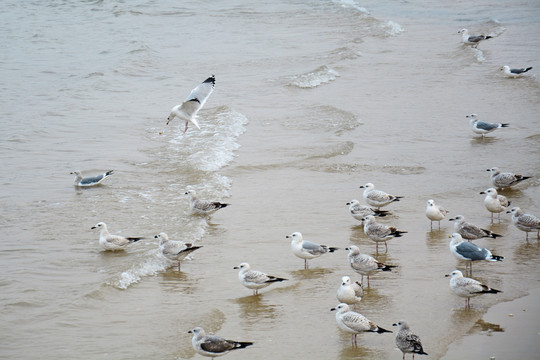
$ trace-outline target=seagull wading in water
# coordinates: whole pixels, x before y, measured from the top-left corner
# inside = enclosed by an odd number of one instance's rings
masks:
[[[462,34],[462,40],[464,44],[471,45],[476,49],[478,45],[481,41],[492,38],[492,36],[478,35],[470,35],[467,29],[464,28],[457,32],[461,34]]]
[[[167,120],[167,124],[176,117],[185,121],[185,126],[184,135],[186,132],[190,122],[199,129],[200,129],[197,119],[197,113],[204,105],[210,95],[213,91],[215,83],[215,76],[212,75],[192,90],[188,97],[180,104],[173,107]]]
[[[196,352],[203,356],[212,357],[222,356],[233,350],[242,349],[254,344],[251,342],[243,342],[225,339],[221,337],[213,335],[206,335],[205,331],[200,327],[197,327],[187,332],[193,334],[192,345]]]
[[[512,213],[512,222],[516,228],[525,232],[526,232],[526,239],[528,242],[528,232],[532,232],[537,231],[537,237],[540,241],[540,218],[537,217],[531,214],[524,213],[519,207],[515,207],[506,213]]]
[[[496,129],[509,127],[509,123],[491,123],[478,120],[478,114],[471,114],[466,116],[466,118],[470,118],[469,123],[473,132],[477,134],[481,134],[483,138],[485,134],[495,131]]]
[[[450,274],[445,277],[451,277],[450,282],[450,287],[453,292],[459,296],[466,298],[466,308],[470,308],[470,298],[483,294],[489,294],[487,293],[495,294],[501,292],[501,291],[489,287],[472,278],[464,277],[461,271],[455,270]]]
[[[99,184],[108,177],[112,175],[113,174],[113,170],[106,171],[105,173],[96,176],[83,178],[81,171],[77,170],[72,172],[69,174],[75,175],[74,186],[81,187],[88,187],[95,186]]]
[[[218,202],[219,201],[211,201],[207,200],[199,199],[195,191],[196,190],[188,190],[185,195],[189,196],[190,203],[190,207],[193,213],[204,215],[208,215],[212,214],[218,210],[225,207],[229,206],[230,204]]]
[[[509,77],[519,77],[523,75],[525,73],[532,69],[532,67],[522,68],[510,68],[510,67],[506,65],[500,68],[500,70],[504,72],[504,74],[508,76]]]
[[[491,214],[491,221],[493,224],[494,217],[494,213],[497,213],[499,222],[500,222],[500,213],[507,209],[512,203],[504,196],[499,194],[495,188],[489,188],[486,190],[479,193],[487,195],[484,200],[484,204],[486,208]]]
[[[378,209],[391,203],[397,201],[404,196],[396,196],[392,195],[380,190],[375,190],[374,184],[370,183],[366,183],[358,188],[364,188],[363,197],[366,202],[370,205]]]
[[[433,230],[433,229],[432,225],[433,221],[438,221],[439,227],[439,231],[440,229],[440,221],[445,217],[448,212],[447,210],[446,210],[441,206],[436,205],[434,201],[435,200],[429,199],[427,202],[426,215],[430,221],[430,229]]]
[[[173,240],[169,240],[168,235],[163,232],[153,237],[159,240],[159,247],[163,255],[167,258],[174,261],[178,261],[178,270],[182,269],[181,268],[181,261],[194,251],[201,248],[203,246],[194,246],[192,242],[188,242]]]
[[[253,290],[253,294],[256,295],[258,294],[258,289],[266,287],[275,282],[285,281],[288,279],[272,276],[260,271],[252,270],[249,264],[244,262],[239,265],[234,267],[234,269],[239,269],[239,273],[238,276],[241,283],[247,288]]]
[[[106,250],[112,251],[123,250],[130,244],[138,241],[144,238],[140,237],[125,237],[118,235],[113,235],[108,232],[107,225],[103,222],[99,222],[94,226],[90,229],[100,229],[100,233],[99,244]]]
[[[403,355],[402,359],[405,360],[405,353],[412,353],[412,358],[414,359],[415,354],[424,355],[429,355],[423,351],[423,348],[419,337],[411,331],[408,323],[404,320],[400,320],[398,323],[394,323],[393,326],[398,326],[398,331],[395,341],[398,348],[402,351]]]
[[[508,188],[532,177],[526,176],[515,174],[511,172],[501,172],[499,168],[494,167],[486,170],[492,173],[490,177],[492,184],[495,188],[499,188],[501,189]]]
[[[339,249],[335,247],[330,247],[303,240],[303,235],[299,232],[295,232],[285,237],[291,239],[291,247],[293,254],[300,258],[304,259],[304,269],[308,269],[308,259],[313,259],[318,257],[328,252],[333,252]]]
[[[352,345],[354,346],[357,344],[356,339],[357,335],[363,332],[386,333],[391,333],[392,331],[387,330],[377,325],[361,314],[351,310],[348,305],[344,303],[340,303],[337,307],[329,309],[332,311],[337,311],[336,316],[336,321],[338,325],[342,330],[352,334]]]

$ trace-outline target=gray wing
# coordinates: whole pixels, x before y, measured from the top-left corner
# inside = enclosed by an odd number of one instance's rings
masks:
[[[312,242],[307,241],[303,241],[302,248],[311,254],[315,255],[327,253],[327,249],[324,247],[318,244],[316,244]]]
[[[235,347],[233,342],[217,336],[210,335],[205,337],[203,341],[200,345],[201,349],[208,352],[217,353],[221,353],[229,351]]]
[[[478,121],[476,124],[476,127],[483,130],[488,131],[493,130],[499,127],[499,124],[490,123],[482,121]]]
[[[224,205],[218,202],[214,202],[206,200],[197,200],[194,204],[194,208],[201,211],[207,212],[219,209]]]
[[[469,36],[468,41],[471,42],[478,42],[485,39],[485,36],[481,35],[477,36]]]
[[[485,260],[489,254],[488,250],[484,248],[480,248],[474,244],[470,242],[461,242],[456,248],[457,253],[466,258],[473,260]]]
[[[373,190],[367,194],[367,198],[378,202],[384,202],[392,200],[395,197],[384,192],[383,191]]]
[[[101,174],[96,176],[83,178],[80,182],[81,185],[87,185],[96,184],[103,180],[105,176],[105,174]]]
[[[369,320],[362,315],[351,311],[344,314],[341,318],[344,324],[348,327],[358,332],[363,331],[367,331],[371,329],[371,325]]]
[[[262,284],[269,280],[269,279],[268,275],[262,272],[258,271],[248,271],[248,272],[244,274],[244,279],[245,281],[250,282]]]

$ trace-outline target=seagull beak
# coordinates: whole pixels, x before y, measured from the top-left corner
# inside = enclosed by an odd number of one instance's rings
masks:
[[[445,274],[445,277],[450,277],[452,275],[448,274]]]
[[[479,193],[481,194],[487,194],[483,191],[481,192]]]
[[[237,266],[233,267],[233,269],[240,269],[238,268],[240,267]]]
[[[396,323],[392,324],[392,326],[399,326],[397,325],[399,324]]]
[[[335,308],[331,308],[330,311],[334,311],[338,309]]]
[[[96,227],[97,226],[93,226],[92,228],[91,226],[91,229],[95,229]]]

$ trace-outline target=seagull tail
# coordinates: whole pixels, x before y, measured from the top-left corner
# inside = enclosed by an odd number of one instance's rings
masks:
[[[529,67],[525,69],[524,72],[526,72],[532,69],[532,67]]]
[[[339,249],[340,248],[334,247],[328,247],[328,251],[331,252],[333,252]]]
[[[232,349],[236,349],[247,348],[245,347],[249,346],[253,345],[253,342],[239,342],[235,341],[234,344],[234,348]]]
[[[276,282],[287,281],[288,279],[276,277],[270,276],[268,277],[271,279],[265,282]]]
[[[482,293],[492,293],[494,294],[502,292],[502,291],[495,289],[491,288],[487,288],[489,289],[482,291]]]
[[[394,237],[401,237],[403,233],[404,234],[408,232],[406,231],[402,231],[395,229],[395,231],[394,229],[390,235],[392,235]]]
[[[390,212],[385,210],[372,209],[376,216],[380,217],[384,217],[390,214]]]
[[[378,326],[377,325],[377,329],[374,331],[380,334],[381,333],[392,333],[392,331],[388,330],[385,329]]]
[[[503,128],[508,127],[509,127],[509,123],[501,123],[499,127]]]
[[[141,237],[139,238],[133,237],[127,237],[127,241],[128,240],[131,242],[136,242],[145,238]]]
[[[494,37],[492,36],[488,36],[490,35],[486,36],[485,37],[486,40]]]
[[[503,261],[504,257],[502,256],[492,255],[491,259],[489,260],[494,261]]]
[[[200,127],[198,122],[196,118],[194,117],[190,119],[191,124],[192,122],[200,131]]]
[[[105,175],[105,176],[109,176],[112,175],[114,170],[110,170],[106,172]]]
[[[502,235],[490,232],[489,233],[489,237],[494,238],[494,239],[498,237],[502,237]]]
[[[379,269],[383,271],[391,271],[391,269],[396,267],[398,266],[391,265],[387,265],[382,263],[378,263],[378,269]]]

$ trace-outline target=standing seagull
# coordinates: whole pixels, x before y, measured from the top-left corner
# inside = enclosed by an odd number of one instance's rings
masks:
[[[367,284],[369,288],[369,276],[374,273],[378,271],[388,271],[397,266],[391,265],[387,265],[383,263],[379,262],[371,256],[366,254],[361,254],[359,248],[355,245],[351,245],[345,249],[349,251],[348,258],[348,262],[352,269],[361,275],[361,281],[363,284],[363,276],[366,275],[367,277]]]
[[[472,47],[477,48],[478,44],[483,40],[489,39],[493,37],[491,36],[479,35],[475,36],[473,35],[469,35],[469,33],[467,29],[461,29],[461,30],[457,32],[462,34],[462,39],[463,43],[468,45],[472,45]]]
[[[532,69],[532,67],[522,68],[510,68],[510,67],[506,65],[500,68],[500,70],[504,72],[504,74],[508,76],[509,77],[519,77],[521,76],[528,71]]]
[[[473,132],[477,134],[481,134],[483,138],[484,135],[495,130],[499,128],[505,128],[510,125],[507,123],[491,123],[478,120],[478,114],[470,114],[465,117],[470,118],[469,123],[471,127]]]
[[[291,248],[293,253],[298,257],[304,259],[304,269],[308,269],[308,259],[316,258],[328,252],[333,252],[339,249],[335,247],[329,247],[325,245],[321,245],[308,241],[303,240],[303,235],[299,232],[295,232],[291,234],[286,236],[286,238],[291,238]]]
[[[400,199],[404,196],[394,196],[379,190],[375,190],[375,186],[371,183],[367,183],[364,185],[360,186],[360,188],[364,188],[363,197],[366,202],[370,205],[375,207],[378,209]]]
[[[101,229],[100,232],[99,244],[106,250],[115,251],[120,250],[124,250],[129,244],[138,241],[144,238],[140,237],[125,237],[117,235],[111,235],[107,229],[107,225],[103,222],[99,222],[94,226],[90,229]]]
[[[481,248],[471,242],[463,241],[463,238],[457,233],[455,233],[450,236],[451,240],[449,244],[450,251],[453,253],[456,258],[463,260],[469,261],[470,268],[472,274],[472,261],[479,261],[483,260],[488,261],[503,261],[504,257],[500,256],[494,255],[486,248]]]
[[[353,283],[349,276],[342,276],[341,284],[337,291],[337,298],[340,303],[346,303],[347,305],[354,306],[361,301],[363,293],[362,284],[357,281]]]
[[[504,196],[499,194],[495,188],[489,188],[479,194],[487,194],[484,200],[484,204],[486,208],[491,214],[491,222],[493,223],[494,216],[492,215],[497,212],[499,223],[500,221],[500,213],[510,206],[511,202]]]
[[[340,328],[345,331],[352,334],[352,345],[354,346],[357,344],[356,339],[357,335],[362,332],[387,333],[393,332],[380,327],[361,314],[350,310],[349,306],[344,303],[340,303],[337,307],[329,309],[332,311],[337,311],[336,318],[337,323]]]
[[[462,215],[458,215],[453,218],[448,220],[454,221],[454,228],[455,232],[459,233],[463,238],[469,241],[478,239],[486,237],[493,238],[502,237],[502,235],[497,234],[485,229],[483,229],[473,224],[469,223],[465,221],[465,217]]]
[[[499,168],[495,167],[485,170],[492,173],[490,177],[492,183],[495,188],[500,188],[502,189],[510,187],[530,178],[530,176],[524,176],[510,172],[501,172]]]
[[[193,243],[173,240],[169,240],[168,235],[162,231],[161,233],[153,237],[159,240],[159,247],[163,255],[167,258],[174,261],[178,261],[178,270],[182,269],[181,268],[181,261],[194,251],[202,247],[203,246],[193,246]]]
[[[275,282],[287,281],[287,279],[272,276],[262,272],[254,270],[251,270],[249,263],[242,263],[239,265],[234,267],[234,269],[239,269],[239,273],[238,276],[241,283],[246,287],[253,290],[254,295],[258,294],[258,289],[266,287]]]
[[[412,353],[412,358],[414,359],[415,354],[424,355],[429,355],[423,351],[423,348],[419,337],[410,330],[409,325],[406,320],[401,320],[397,323],[394,323],[393,326],[398,326],[399,331],[397,333],[395,341],[398,348],[402,351],[403,355],[402,359],[405,360],[405,353]]]
[[[432,225],[433,221],[438,221],[439,225],[439,231],[440,229],[440,221],[445,217],[448,212],[447,210],[446,210],[441,206],[436,205],[434,201],[434,200],[431,199],[427,201],[426,215],[430,221],[430,229],[433,230]]]
[[[538,231],[537,238],[540,239],[540,219],[534,215],[523,213],[519,207],[515,207],[506,213],[512,213],[512,224],[520,230],[526,232],[526,240],[528,240],[528,232]]]
[[[361,205],[358,200],[353,199],[349,202],[345,204],[349,206],[349,210],[352,217],[362,222],[364,221],[365,216],[370,215],[381,217],[386,217],[389,213],[388,211],[375,209],[365,205]]]
[[[113,170],[107,171],[104,173],[96,176],[83,178],[81,172],[82,171],[77,170],[72,172],[69,174],[75,175],[74,186],[81,187],[89,187],[94,186],[99,184],[109,176],[113,174]]]
[[[465,297],[466,308],[470,308],[470,298],[483,294],[490,293],[495,294],[501,292],[500,290],[493,289],[485,285],[474,279],[470,278],[464,277],[461,271],[455,270],[449,275],[444,275],[447,277],[451,277],[450,282],[450,287],[452,291],[456,294],[461,297]]]
[[[193,212],[197,214],[203,214],[208,215],[213,213],[222,208],[229,206],[230,204],[218,202],[219,201],[214,201],[202,200],[197,197],[195,190],[189,190],[184,194],[189,196],[190,200],[190,207]]]
[[[224,355],[233,350],[245,348],[254,344],[251,342],[242,342],[230,340],[227,340],[221,337],[213,335],[206,335],[205,331],[199,327],[197,327],[187,332],[193,334],[192,345],[196,352],[204,356],[213,357]]]
[[[172,108],[166,124],[168,125],[170,121],[177,117],[180,119],[185,121],[185,126],[184,135],[187,130],[190,122],[199,129],[200,129],[197,119],[197,113],[204,105],[214,88],[215,82],[215,76],[212,75],[192,90],[188,97],[184,101],[182,104],[177,105]]]
[[[397,237],[401,237],[407,231],[399,231],[396,227],[388,226],[383,224],[377,223],[374,216],[368,215],[365,219],[364,227],[364,231],[367,236],[376,243],[376,252],[378,253],[378,242],[384,242],[386,251],[388,250],[386,241]]]

